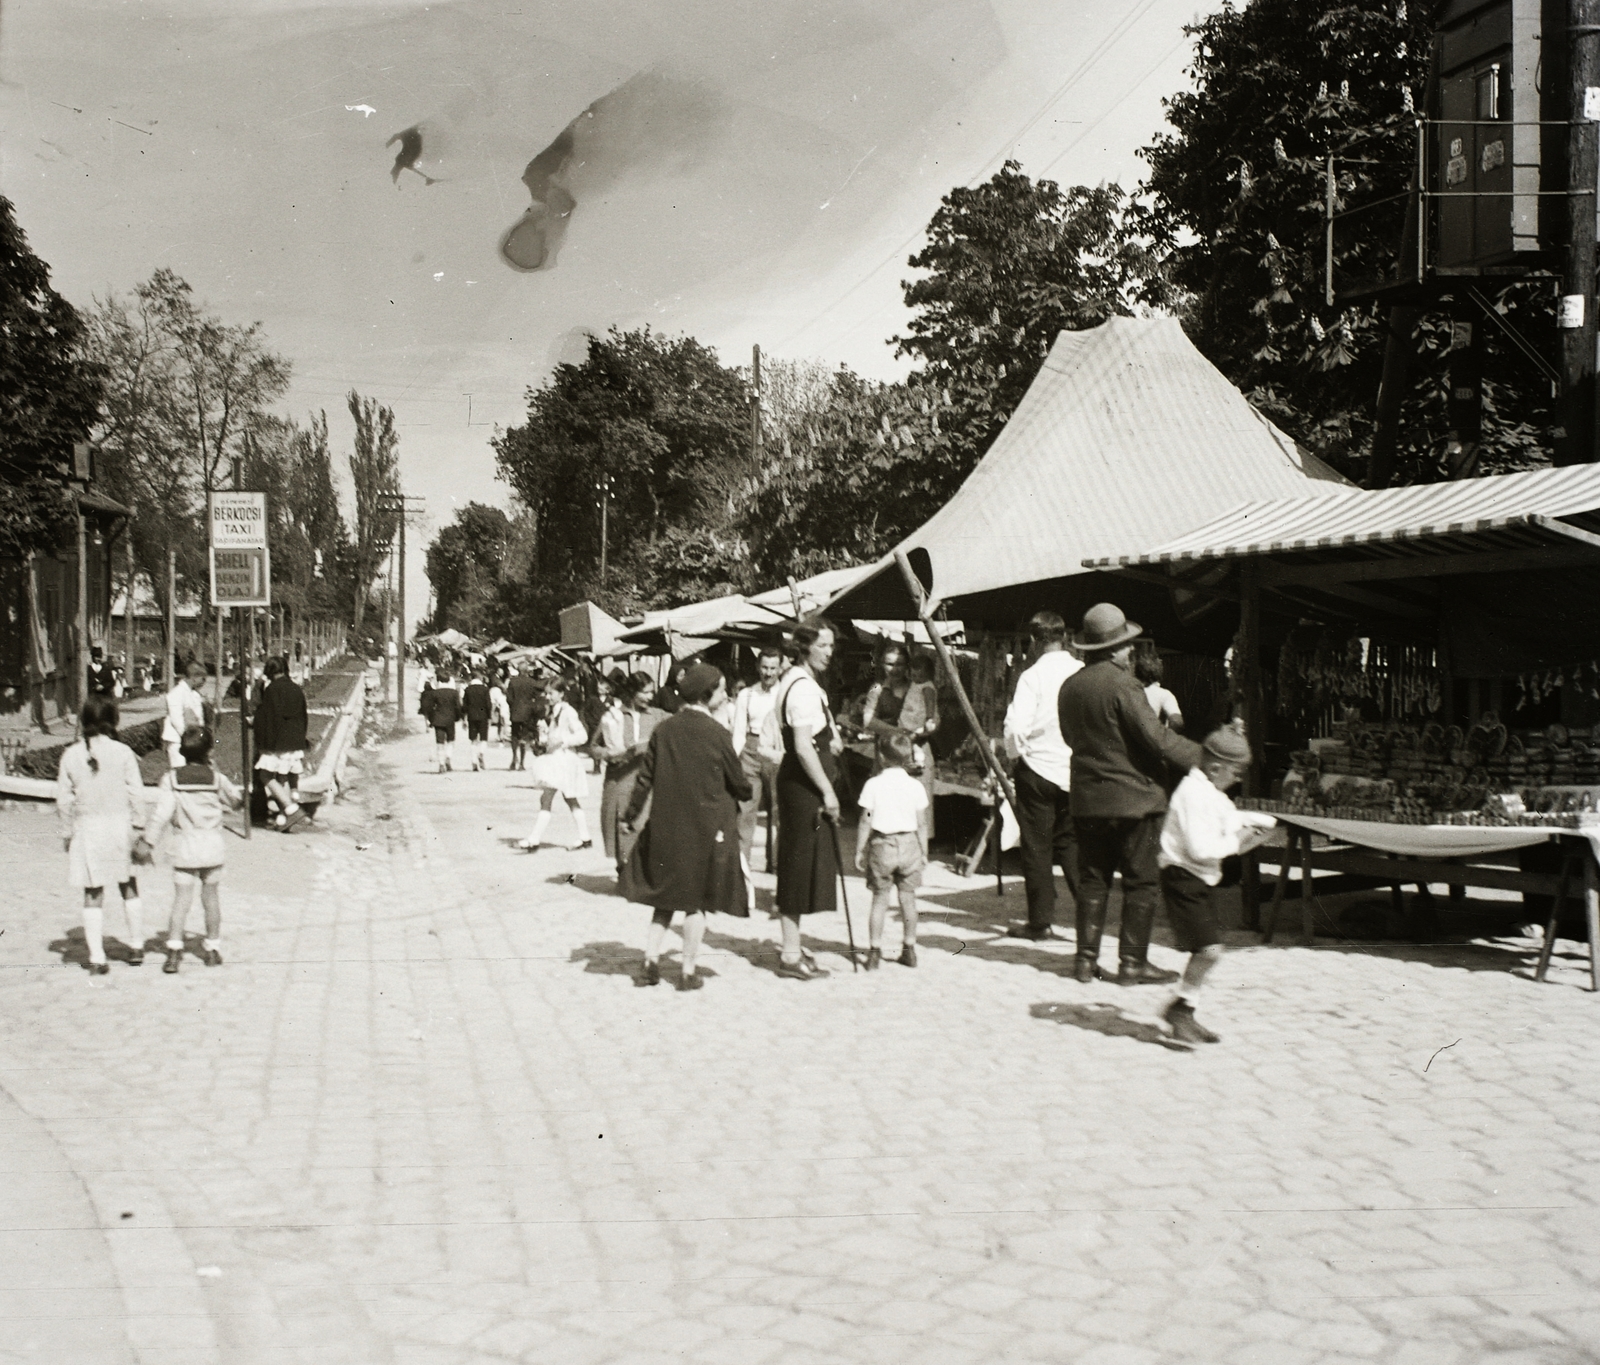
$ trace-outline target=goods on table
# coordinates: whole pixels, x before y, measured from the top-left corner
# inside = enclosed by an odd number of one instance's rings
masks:
[[[1600,822],[1600,739],[1587,729],[1553,725],[1544,730],[1512,733],[1492,711],[1470,728],[1429,724],[1368,723],[1352,717],[1334,727],[1334,736],[1311,749],[1294,753],[1278,799],[1247,803],[1268,812],[1408,824],[1541,825],[1571,828]]]

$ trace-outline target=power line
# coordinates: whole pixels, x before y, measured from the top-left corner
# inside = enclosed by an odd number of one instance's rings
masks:
[[[1124,95],[1110,106],[1098,117],[1080,131],[1078,135],[1047,164],[1041,174],[1046,174],[1065,157],[1086,137],[1112,114],[1141,90],[1144,85],[1189,38],[1185,33],[1129,88]]]

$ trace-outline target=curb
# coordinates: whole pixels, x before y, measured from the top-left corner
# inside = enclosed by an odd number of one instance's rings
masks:
[[[318,802],[335,800],[345,785],[344,778],[350,747],[364,713],[366,698],[366,670],[349,676],[352,684],[350,696],[337,709],[338,717],[314,773],[302,779],[299,785],[300,793]]]

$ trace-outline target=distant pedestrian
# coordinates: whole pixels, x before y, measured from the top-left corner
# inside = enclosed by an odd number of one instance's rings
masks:
[[[94,645],[91,649],[91,660],[87,670],[87,685],[88,695],[114,696],[117,681],[114,668],[105,661],[102,648]]]
[[[1163,897],[1177,948],[1191,954],[1177,990],[1164,1015],[1176,1039],[1189,1044],[1219,1042],[1218,1036],[1196,1020],[1195,1010],[1202,984],[1223,953],[1215,893],[1222,879],[1222,859],[1254,849],[1277,823],[1270,815],[1238,811],[1226,793],[1239,782],[1250,761],[1249,743],[1237,730],[1224,726],[1205,739],[1199,765],[1184,777],[1174,792],[1162,828],[1158,860]]]
[[[529,836],[520,846],[533,852],[541,846],[551,818],[555,798],[560,796],[570,813],[577,830],[579,850],[593,847],[586,816],[580,804],[585,784],[584,763],[581,752],[588,741],[588,734],[573,706],[565,700],[566,684],[552,678],[545,687],[547,716],[540,726],[543,751],[529,770],[540,793],[540,808]]]
[[[308,710],[304,692],[289,674],[284,659],[270,655],[262,668],[267,681],[251,722],[258,754],[254,765],[257,781],[262,783],[274,808],[273,823],[281,832],[291,833],[309,817],[298,802],[298,784],[303,771],[308,739]]]
[[[535,743],[538,723],[543,709],[542,690],[527,665],[513,665],[505,689],[511,733],[512,753],[510,770],[525,770],[528,749]]]
[[[453,750],[456,734],[456,726],[461,716],[461,695],[448,669],[442,669],[434,686],[427,694],[425,715],[433,731],[435,741],[436,771],[442,773],[453,771]]]
[[[220,885],[226,853],[223,831],[223,810],[241,808],[244,800],[242,790],[212,766],[213,734],[204,726],[187,730],[180,746],[185,765],[163,776],[149,828],[154,832],[172,830],[170,852],[173,867],[174,897],[165,948],[164,974],[177,973],[185,945],[184,931],[196,884],[199,888],[205,917],[201,956],[208,967],[222,965]]]
[[[179,679],[166,695],[166,715],[162,730],[163,743],[167,753],[169,767],[176,770],[183,762],[179,749],[182,735],[189,727],[208,724],[208,707],[202,695],[207,675],[204,664],[194,659],[192,655],[183,669]]]
[[[864,871],[872,899],[869,921],[869,950],[865,967],[869,971],[879,968],[890,894],[896,892],[903,923],[903,949],[897,961],[906,967],[916,967],[917,908],[915,895],[928,859],[925,817],[928,801],[926,790],[907,770],[913,759],[913,744],[907,735],[892,732],[879,735],[876,747],[880,771],[865,783],[858,798],[861,811],[855,860]]]
[[[780,838],[778,848],[777,897],[782,937],[777,975],[806,982],[829,975],[803,948],[800,919],[809,914],[834,912],[837,905],[836,831],[826,828],[840,819],[840,804],[834,785],[837,774],[837,758],[843,747],[825,690],[819,680],[831,661],[835,639],[832,627],[824,622],[805,622],[794,630],[788,650],[793,664],[782,680],[774,710],[784,752],[777,776]]]
[[[1055,938],[1055,866],[1059,864],[1076,907],[1078,900],[1078,858],[1070,805],[1072,751],[1062,737],[1058,706],[1061,684],[1084,667],[1082,662],[1066,649],[1066,624],[1056,612],[1040,611],[1028,622],[1034,658],[1018,679],[1004,719],[1003,732],[1006,749],[1012,761],[1028,916],[1026,924],[1011,929],[1010,936],[1038,940]],[[1080,912],[1077,938],[1083,944],[1087,931]]]
[[[109,971],[103,940],[105,886],[118,884],[128,928],[127,963],[136,967],[145,959],[141,896],[134,870],[135,832],[145,824],[146,795],[138,761],[131,749],[117,739],[118,711],[113,700],[95,695],[87,700],[80,713],[80,740],[67,748],[60,759],[56,789],[57,814],[65,830],[69,886],[82,890],[84,927],[90,974],[103,975]]]
[[[623,704],[602,716],[599,752],[604,764],[600,817],[603,847],[616,864],[620,890],[634,843],[634,835],[625,828],[622,817],[627,808],[653,732],[666,716],[652,705],[655,692],[654,679],[640,671],[616,685],[623,697]]]
[[[689,668],[678,681],[680,712],[661,721],[651,736],[623,821],[635,830],[648,800],[651,812],[630,858],[628,898],[654,906],[639,985],[652,986],[660,981],[659,958],[665,934],[676,912],[684,915],[680,991],[698,990],[703,983],[696,966],[708,911],[746,917],[750,911],[738,847],[738,802],[748,799],[752,791],[726,729],[712,715],[727,694],[722,673],[708,664]]]
[[[504,687],[504,680],[498,671],[490,681],[489,688],[492,724],[495,729],[495,743],[505,743],[507,738],[507,728],[509,724],[509,712]]]
[[[752,864],[752,851],[761,808],[768,810],[769,831],[777,824],[776,782],[778,764],[761,753],[761,738],[775,704],[780,680],[785,670],[782,652],[774,645],[762,649],[758,658],[758,681],[741,690],[734,702],[732,713],[732,739],[753,789],[752,796],[741,804],[739,821],[740,847],[748,869]],[[768,848],[774,843],[769,837]]]
[[[486,771],[486,756],[489,727],[493,710],[492,694],[480,670],[475,672],[463,693],[462,705],[467,725],[469,742],[473,756],[472,767],[474,771]]]
[[[1169,729],[1182,733],[1184,729],[1184,718],[1176,695],[1165,686],[1165,667],[1154,642],[1149,640],[1140,640],[1134,657],[1133,670],[1136,681],[1140,684],[1151,707],[1160,722]]]

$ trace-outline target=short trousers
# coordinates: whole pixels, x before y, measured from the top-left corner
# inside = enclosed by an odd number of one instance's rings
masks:
[[[488,737],[489,720],[475,720],[469,718],[467,722],[469,742],[486,742]]]
[[[207,885],[219,884],[222,878],[223,865],[218,865],[196,868],[173,868],[174,883],[181,885],[198,882]]]
[[[530,744],[535,741],[537,734],[537,722],[533,720],[526,721],[510,721],[512,741],[518,744]]]
[[[1184,868],[1175,865],[1162,868],[1160,874],[1162,892],[1176,947],[1182,952],[1195,953],[1222,942],[1216,909],[1215,889]]]
[[[874,833],[870,836],[866,857],[866,880],[868,888],[875,892],[895,886],[913,890],[919,887],[926,862],[918,834],[914,832]]]
[[[453,722],[447,726],[434,725],[433,730],[436,742],[440,744],[449,744],[454,742],[455,736],[455,726]]]

